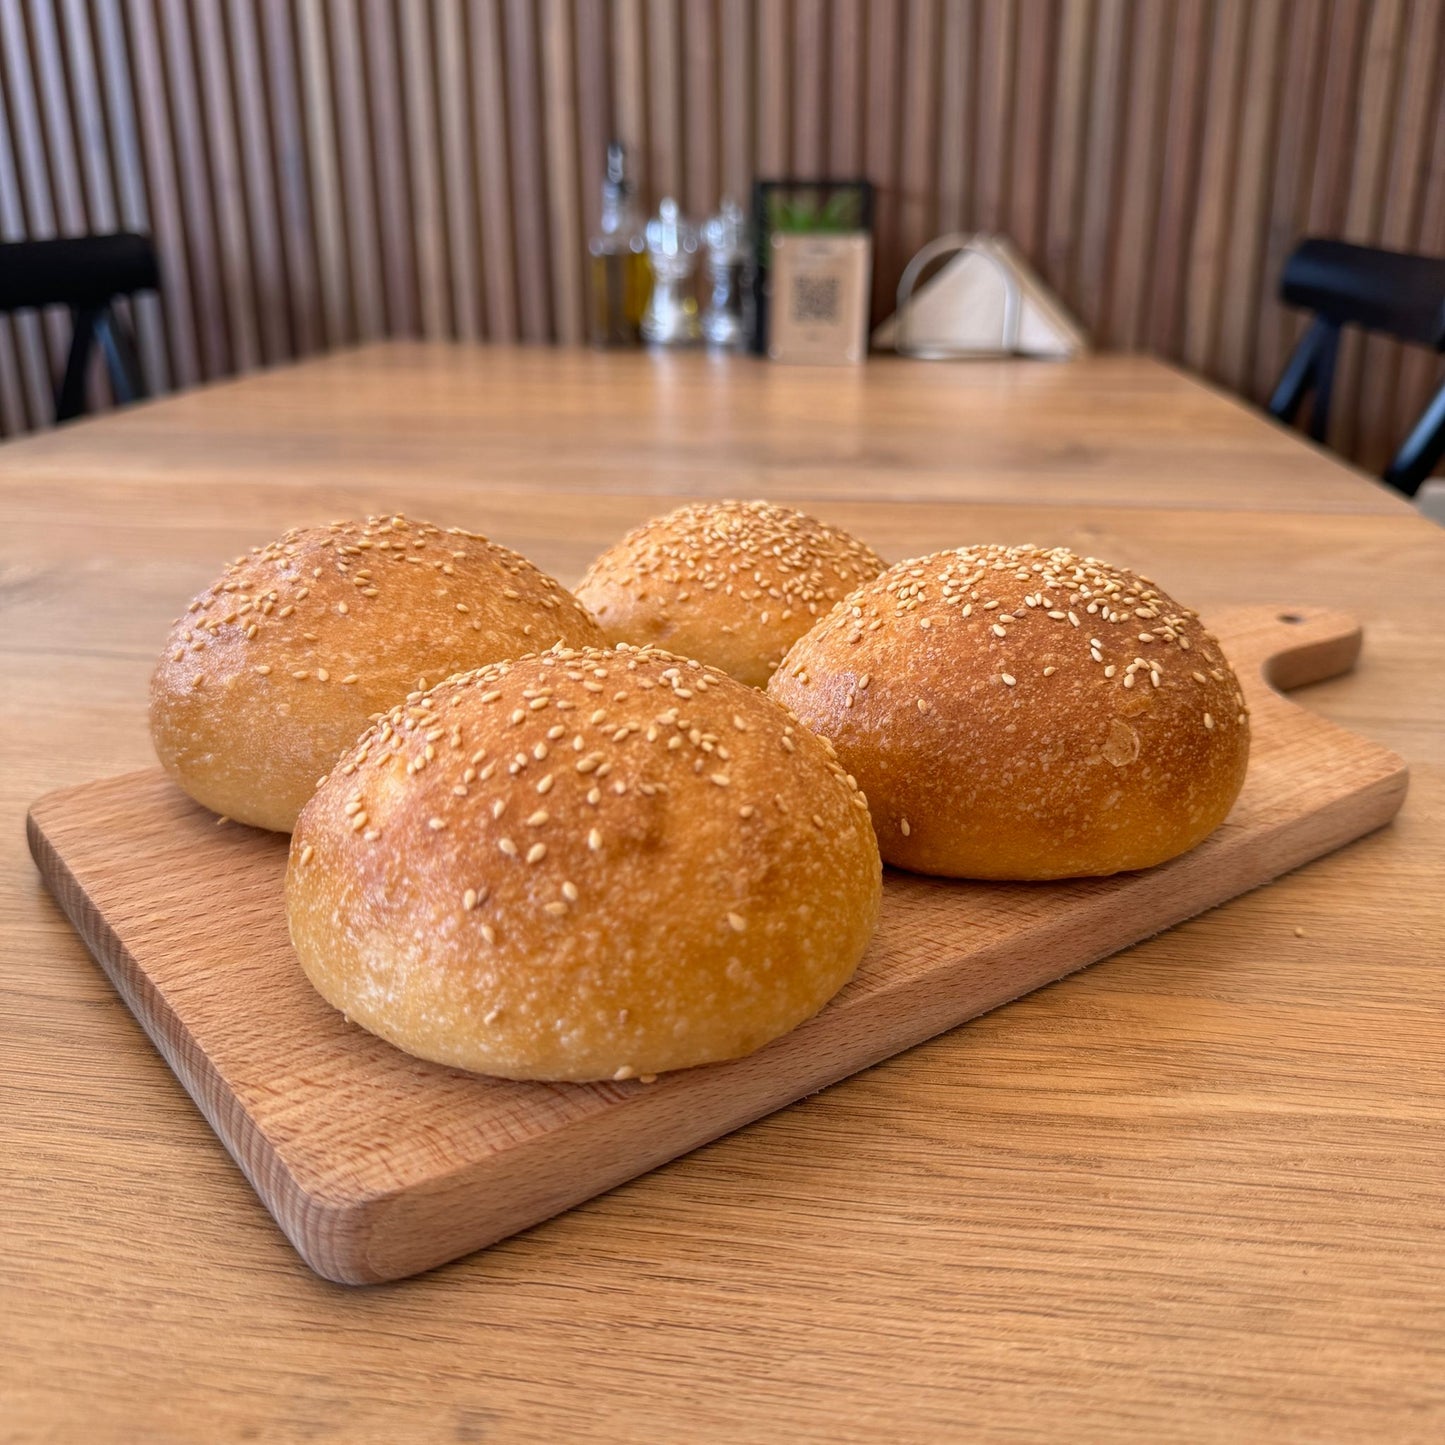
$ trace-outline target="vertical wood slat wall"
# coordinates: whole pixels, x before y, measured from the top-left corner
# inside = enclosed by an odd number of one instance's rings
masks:
[[[1445,251],[1445,0],[0,0],[0,239],[132,228],[156,235],[165,290],[131,307],[148,381],[157,392],[388,334],[577,343],[585,332],[584,239],[596,222],[604,141],[618,135],[640,164],[647,203],[670,191],[700,215],[725,192],[746,197],[753,175],[867,174],[880,189],[875,313],[884,314],[906,257],[933,234],[956,228],[1006,231],[1104,347],[1152,349],[1260,401],[1303,324],[1272,299],[1280,264],[1297,236],[1316,231],[1408,250]],[[1442,376],[1438,358],[1376,338],[1349,337],[1340,361],[1332,442],[1378,471]],[[64,315],[0,316],[0,435],[46,426],[70,328]]]

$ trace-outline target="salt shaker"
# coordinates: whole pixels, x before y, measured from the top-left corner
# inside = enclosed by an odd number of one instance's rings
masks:
[[[647,223],[645,231],[647,249],[654,284],[641,327],[644,340],[658,345],[684,345],[696,342],[700,335],[698,306],[692,283],[697,261],[698,236],[696,228],[682,218],[677,201],[669,197],[662,200],[657,215]]]

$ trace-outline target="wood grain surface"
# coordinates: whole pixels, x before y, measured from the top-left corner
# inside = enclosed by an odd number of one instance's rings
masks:
[[[1445,1172],[1441,1168],[1445,994],[1445,539],[1373,484],[1220,397],[1147,361],[1095,359],[1063,367],[875,363],[853,378],[710,362],[418,347],[337,357],[0,447],[0,739],[0,1088],[0,1385],[5,1433],[19,1441],[947,1440],[1433,1442],[1445,1424]],[[1401,754],[1411,766],[1411,795],[1392,827],[502,1243],[416,1280],[350,1292],[317,1280],[296,1256],[44,889],[24,849],[24,809],[47,791],[147,766],[146,680],[171,616],[236,551],[298,522],[391,507],[493,533],[568,581],[625,528],[680,497],[730,493],[807,503],[895,558],[963,540],[1061,542],[1140,569],[1204,612],[1285,601],[1351,613],[1369,639],[1356,672],[1301,694],[1307,709]]]
[[[1239,675],[1253,714],[1249,780],[1226,822],[1190,854],[1145,872],[1037,886],[967,884],[886,871],[881,924],[855,978],[817,1017],[745,1060],[668,1075],[658,1082],[559,1086],[483,1078],[415,1060],[344,1021],[304,980],[289,945],[283,895],[288,839],[255,829],[221,825],[156,769],[60,791],[37,802],[27,818],[31,852],[48,887],[302,1257],[324,1278],[361,1285],[413,1275],[507,1236],[823,1087],[1276,877],[1389,821],[1403,802],[1408,774],[1400,757],[1283,701],[1265,679],[1305,685],[1349,671],[1360,652],[1360,629],[1339,613],[1255,608],[1230,611],[1209,620]]]
[[[137,305],[144,372],[159,391],[382,336],[574,342],[583,334],[586,240],[596,227],[607,139],[625,141],[645,207],[671,192],[694,217],[712,214],[725,192],[746,202],[755,177],[866,175],[878,187],[875,319],[890,311],[904,263],[927,240],[952,229],[1004,231],[1103,347],[1149,350],[1187,364],[1256,403],[1267,398],[1305,318],[1275,300],[1283,258],[1310,231],[1407,251],[1445,252],[1445,0],[853,0],[0,0],[0,81],[11,126],[0,126],[0,239],[131,227],[156,235],[164,290]],[[1378,473],[1445,376],[1431,351],[1347,334],[1336,379],[1331,443]],[[0,316],[0,437],[49,425],[69,323],[57,314]]]

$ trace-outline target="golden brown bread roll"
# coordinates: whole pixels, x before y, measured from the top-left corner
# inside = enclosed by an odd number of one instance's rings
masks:
[[[374,716],[419,687],[486,662],[555,644],[589,645],[603,640],[595,622],[567,591],[521,556],[474,534],[391,516],[294,531],[235,560],[175,624],[152,680],[150,718],[159,761],[178,783],[204,805],[247,824],[287,832],[321,777]]]
[[[561,1080],[623,1079],[739,1056],[790,1030],[819,1009],[851,976],[876,923],[882,871],[866,805],[829,750],[769,698],[691,660],[625,648],[551,652],[457,676],[393,709],[348,752],[302,812],[292,840],[286,887],[291,937],[304,971],[324,997],[365,1028],[424,1059],[506,1077]]]
[[[810,727],[833,741],[840,760],[867,794],[884,861],[917,872],[984,879],[1041,879],[1104,874],[1150,866],[1194,847],[1223,820],[1243,785],[1249,749],[1248,711],[1231,667],[1197,616],[1133,573],[1065,550],[979,545],[902,562],[854,594],[793,648],[768,689]]]
[[[688,505],[635,529],[594,561],[577,589],[577,596],[591,609],[611,639],[640,646],[654,644],[716,666],[749,685],[763,687],[789,647],[841,598],[882,570],[883,562],[862,542],[803,513],[761,501],[728,501]]]

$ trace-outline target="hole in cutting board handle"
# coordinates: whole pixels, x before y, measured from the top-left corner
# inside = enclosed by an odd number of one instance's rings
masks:
[[[1283,612],[1278,615],[1278,621],[1286,624],[1295,625],[1303,624],[1307,619],[1301,614],[1296,612]]]

